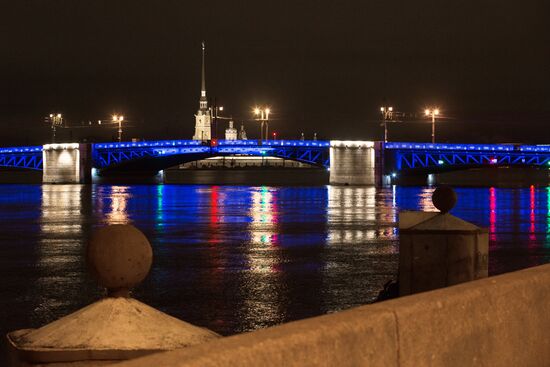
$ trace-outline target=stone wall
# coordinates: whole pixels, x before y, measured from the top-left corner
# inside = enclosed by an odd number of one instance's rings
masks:
[[[550,264],[538,267],[371,305],[359,307],[351,310],[290,323],[275,327],[225,338],[187,349],[157,354],[116,365],[119,366],[303,366],[308,365],[341,366],[541,366],[550,364]]]
[[[375,164],[376,166],[375,157],[374,142],[366,141],[330,141],[330,184],[358,185],[375,185],[377,182]]]
[[[91,178],[91,157],[89,144],[67,143],[49,144],[43,146],[43,172],[42,183],[80,183],[89,182]]]
[[[78,149],[78,144],[48,144],[43,146],[43,183],[79,183],[80,169],[79,165],[80,159],[80,153]]]

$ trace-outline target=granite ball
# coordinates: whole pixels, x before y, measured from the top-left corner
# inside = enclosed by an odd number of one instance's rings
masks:
[[[98,229],[93,234],[87,247],[87,260],[91,272],[100,285],[108,289],[110,294],[127,295],[130,289],[138,284],[147,276],[152,264],[152,248],[148,240],[142,232],[132,225],[110,225]]]
[[[438,186],[435,190],[432,195],[432,202],[435,207],[443,213],[447,213],[454,207],[457,201],[457,196],[455,191],[449,186]]]

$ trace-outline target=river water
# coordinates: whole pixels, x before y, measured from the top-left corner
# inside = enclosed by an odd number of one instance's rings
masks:
[[[0,185],[0,335],[15,329],[40,326],[96,300],[102,292],[87,273],[83,255],[85,243],[94,227],[114,223],[132,223],[146,234],[154,247],[154,260],[150,276],[133,292],[138,299],[185,321],[208,328],[225,335],[261,328],[289,321],[337,311],[372,302],[385,282],[396,277],[398,252],[397,209],[434,210],[431,204],[431,187],[389,187],[385,188],[332,186],[294,187],[169,185]],[[489,271],[491,275],[550,262],[550,188],[457,188],[459,202],[451,213],[490,230],[490,254]]]

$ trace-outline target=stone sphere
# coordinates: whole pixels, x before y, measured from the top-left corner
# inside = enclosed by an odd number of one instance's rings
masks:
[[[98,229],[93,234],[87,248],[87,259],[91,273],[95,276],[100,285],[108,289],[110,294],[128,294],[129,289],[140,283],[147,275],[150,269],[152,262],[152,249],[148,240],[142,232],[132,225],[110,225]]]
[[[432,202],[435,207],[443,213],[449,212],[455,205],[457,201],[457,196],[455,191],[449,186],[438,186],[433,193],[432,198]]]

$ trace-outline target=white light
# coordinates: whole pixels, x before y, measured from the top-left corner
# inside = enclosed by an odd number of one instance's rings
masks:
[[[222,106],[220,106],[219,109],[221,111],[223,111],[224,107]]]
[[[393,107],[389,107],[388,109],[391,113],[393,111]]]
[[[65,150],[61,152],[58,158],[58,162],[62,165],[66,166],[72,164],[73,162],[73,158],[72,154]]]
[[[43,145],[43,149],[46,150],[65,149],[77,149],[79,148],[79,144],[77,143],[60,143],[56,144],[47,144]]]
[[[380,109],[381,112],[384,112],[385,110],[384,106],[383,108],[382,106]]]
[[[435,109],[434,112],[435,115],[439,115],[439,109]]]
[[[425,110],[425,115],[428,116],[431,114],[431,111],[428,109]]]
[[[347,146],[352,147],[369,148],[374,147],[374,142],[372,141],[354,141],[346,140],[348,141],[331,140],[330,142],[330,146],[333,147],[345,147]]]
[[[394,179],[397,175],[394,171],[391,175]]]

